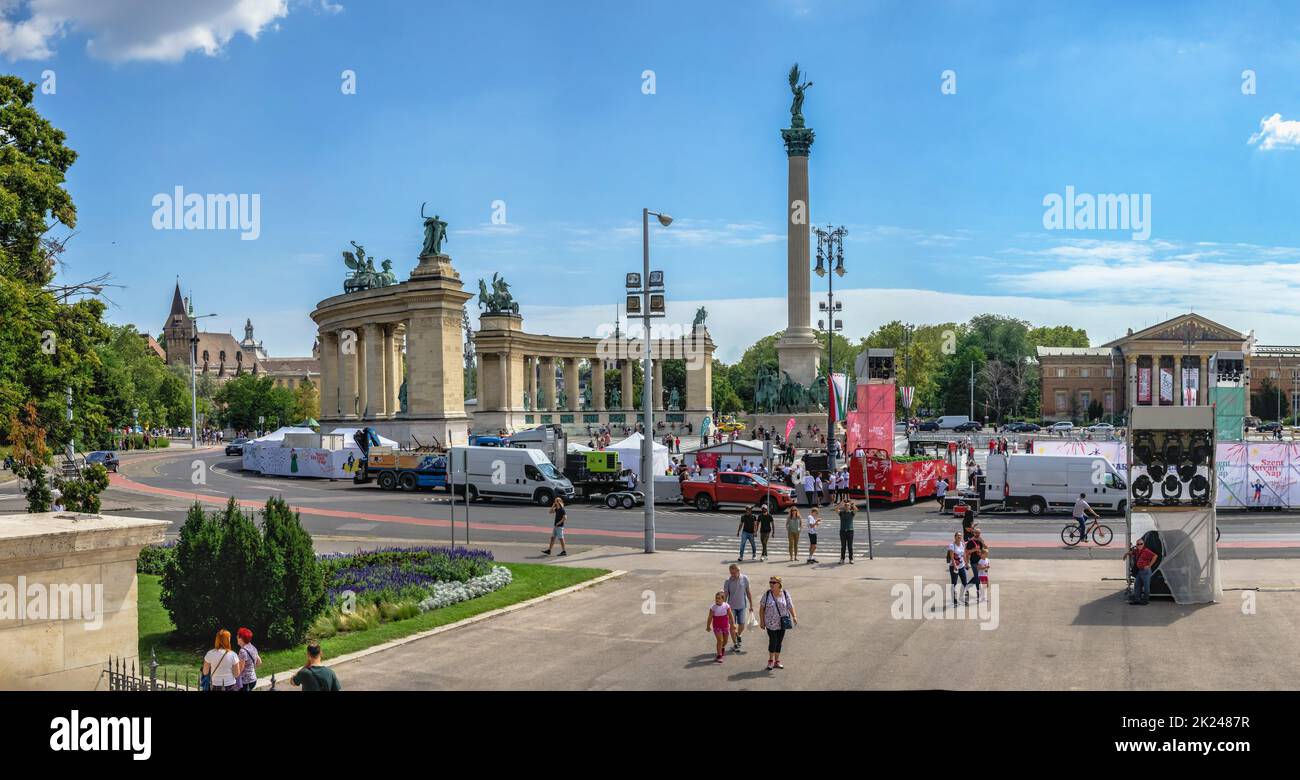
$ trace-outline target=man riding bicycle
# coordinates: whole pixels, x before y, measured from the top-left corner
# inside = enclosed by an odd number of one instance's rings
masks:
[[[1087,538],[1087,526],[1086,519],[1089,514],[1095,519],[1099,519],[1099,515],[1094,511],[1086,501],[1085,494],[1081,492],[1079,498],[1075,504],[1072,513],[1074,519],[1078,522],[1079,528],[1079,536],[1081,542],[1086,542]]]

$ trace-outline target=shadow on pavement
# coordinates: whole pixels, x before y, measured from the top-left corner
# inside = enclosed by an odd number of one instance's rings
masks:
[[[1121,587],[1117,588],[1115,592],[1081,605],[1071,625],[1080,626],[1149,626],[1166,627],[1202,609],[1216,606],[1215,604],[1179,605],[1166,597],[1153,598],[1147,606],[1130,605]]]

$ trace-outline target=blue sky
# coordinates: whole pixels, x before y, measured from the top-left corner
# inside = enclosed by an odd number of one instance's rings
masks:
[[[177,274],[215,330],[241,331],[250,316],[273,355],[306,354],[314,332],[308,314],[318,301],[342,290],[341,252],[354,239],[406,277],[421,246],[420,202],[450,221],[448,250],[467,284],[500,270],[521,302],[527,330],[586,336],[614,315],[623,271],[640,268],[640,207],[667,210],[678,221],[652,235],[654,265],[667,271],[673,318],[686,319],[703,303],[722,358],[732,360],[754,339],[785,327],[785,157],[778,130],[789,122],[786,71],[797,60],[813,82],[803,111],[817,135],[810,162],[812,220],[847,225],[846,334],[856,339],[884,320],[942,321],[990,311],[1086,327],[1095,344],[1192,308],[1270,343],[1299,343],[1300,209],[1300,12],[1282,4],[1139,4],[885,3],[773,0],[745,3],[449,3],[349,2],[0,0],[0,57],[6,70],[38,82],[53,69],[58,90],[37,102],[81,156],[68,182],[81,214],[66,279],[114,273],[110,318],[156,332],[165,318]],[[234,231],[153,230],[152,197],[180,185],[188,192],[258,193],[262,234],[246,242]],[[1124,230],[1045,230],[1043,198],[1068,186],[1082,193],[1137,193],[1151,196],[1151,236],[1142,242]],[[356,72],[356,95],[339,90],[344,69]],[[506,225],[489,222],[497,199],[506,203]],[[947,69],[955,71],[956,95],[940,91]],[[655,94],[643,94],[642,72],[655,71]],[[1246,69],[1254,71],[1255,94],[1242,94]]]

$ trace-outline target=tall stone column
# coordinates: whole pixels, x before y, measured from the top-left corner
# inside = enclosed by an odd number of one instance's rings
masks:
[[[341,411],[341,419],[354,420],[358,418],[358,358],[360,347],[357,331],[351,328],[345,328],[340,333],[340,354],[339,359],[340,369],[339,396]]]
[[[1198,405],[1208,405],[1208,355],[1204,354],[1198,356],[1198,389],[1197,393]]]
[[[811,323],[810,290],[810,210],[808,164],[810,151],[814,138],[814,130],[803,126],[802,115],[792,118],[792,127],[781,131],[787,154],[787,197],[785,206],[787,213],[787,328],[776,346],[781,370],[789,373],[793,380],[806,387],[811,386],[817,375],[821,350]]]
[[[593,410],[597,412],[606,411],[606,392],[604,360],[598,357],[591,360],[591,378]]]
[[[386,375],[385,382],[385,390],[390,418],[398,416],[400,412],[400,388],[402,381],[402,358],[398,345],[397,325],[393,323],[384,324],[384,346]]]
[[[633,397],[634,389],[634,376],[633,361],[626,359],[620,360],[621,404],[622,411],[632,411],[636,409],[636,402]]]
[[[364,326],[365,379],[366,395],[365,415],[367,419],[381,419],[387,416],[386,394],[384,388],[385,361],[383,348],[384,344],[381,328],[378,324],[369,323]]]
[[[579,386],[579,362],[577,358],[564,358],[564,384],[568,411],[575,412],[581,408],[581,402]]]
[[[1137,355],[1131,354],[1126,356],[1126,368],[1127,396],[1126,413],[1131,416],[1131,412],[1137,405],[1138,374]]]
[[[359,416],[363,419],[369,419],[371,415],[369,404],[369,390],[367,353],[370,341],[367,337],[366,331],[369,325],[364,325],[354,329],[358,335],[357,350],[357,391],[358,399],[357,408]]]
[[[555,400],[556,388],[554,358],[544,355],[539,362],[539,391],[542,396],[542,403],[538,407],[540,411],[553,411],[556,407]]]
[[[659,359],[652,360],[653,368],[653,408],[657,411],[664,411],[664,394],[663,373],[662,369],[663,365],[663,361]]]
[[[338,419],[339,413],[339,341],[337,332],[330,330],[321,330],[320,337],[321,371],[319,388],[320,418],[324,420]]]
[[[509,356],[507,352],[501,352],[496,355],[498,366],[498,377],[499,386],[497,394],[497,403],[496,408],[500,411],[504,412],[509,411],[510,405],[509,376]]]
[[[524,379],[524,389],[528,396],[530,409],[536,409],[536,357],[528,355],[523,358],[525,378]]]

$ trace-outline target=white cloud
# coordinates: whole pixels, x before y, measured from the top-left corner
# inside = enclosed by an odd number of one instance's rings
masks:
[[[1300,120],[1283,120],[1279,112],[1270,116],[1260,120],[1260,131],[1251,135],[1247,144],[1259,144],[1259,148],[1265,151],[1280,148],[1293,148],[1300,145]]]
[[[87,51],[96,58],[117,62],[132,60],[177,61],[193,50],[213,57],[239,33],[256,39],[264,29],[289,13],[288,0],[101,0],[32,0],[27,3],[0,0],[0,54],[10,60],[52,58],[55,40],[73,33],[85,36]],[[320,7],[331,14],[342,8],[324,1]]]

